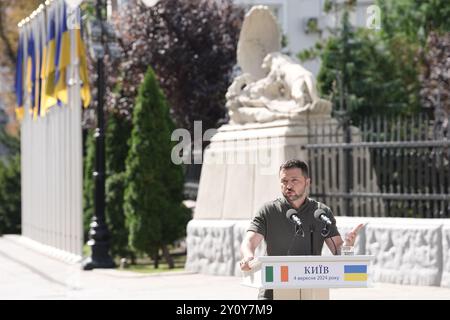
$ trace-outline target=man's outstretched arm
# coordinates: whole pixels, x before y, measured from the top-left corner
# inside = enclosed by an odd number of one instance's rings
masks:
[[[242,271],[248,271],[251,269],[249,265],[249,262],[254,259],[255,251],[259,244],[260,244],[264,237],[260,234],[252,231],[247,231],[247,232],[242,242],[241,247],[241,251],[242,259],[240,262],[240,267]]]
[[[356,237],[358,233],[364,226],[364,224],[359,224],[348,233],[346,235],[345,240],[346,241],[342,240],[341,236],[336,236],[331,238],[325,239],[325,241],[331,252],[335,255],[339,254],[342,245],[350,246],[354,246],[354,243],[356,239]]]

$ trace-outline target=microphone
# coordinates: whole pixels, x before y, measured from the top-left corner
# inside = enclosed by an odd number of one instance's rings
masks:
[[[297,216],[297,211],[294,209],[289,209],[286,213],[286,217],[290,220],[294,222],[300,229],[302,232],[302,236],[304,236],[303,228],[302,227],[302,223],[298,215]]]
[[[314,217],[315,219],[323,222],[328,225],[332,225],[333,223],[329,217],[328,216],[325,210],[321,209],[317,209],[314,213]]]

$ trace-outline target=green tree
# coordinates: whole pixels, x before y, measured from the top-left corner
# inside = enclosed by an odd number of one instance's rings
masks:
[[[430,100],[436,100],[436,94],[437,84],[441,82],[444,86],[441,101],[446,97],[445,89],[446,63],[448,52],[445,48],[447,41],[445,35],[450,32],[450,7],[447,0],[432,0],[428,1],[408,0],[389,1],[383,0],[378,0],[377,3],[383,13],[382,18],[382,27],[380,35],[389,52],[396,62],[395,69],[399,79],[405,88],[411,102],[416,105],[416,109],[434,107],[435,103],[430,104]],[[433,57],[439,50],[443,50],[440,58]]]
[[[0,158],[0,235],[8,233],[12,233],[16,234],[21,232],[21,197],[20,158],[20,154],[13,155],[6,160]]]
[[[94,214],[94,198],[95,184],[93,175],[95,164],[95,142],[94,131],[91,129],[87,131],[85,142],[85,152],[83,162],[84,160],[83,187],[83,218],[84,242],[86,242],[88,238],[88,234],[90,229],[90,225],[92,218]]]
[[[169,110],[164,95],[159,87],[153,70],[149,68],[141,85],[133,113],[133,126],[130,141],[130,148],[126,162],[126,183],[124,207],[129,231],[129,242],[132,248],[138,252],[147,254],[154,259],[155,268],[158,268],[158,251],[162,250],[170,268],[174,266],[167,246],[184,235],[187,222],[190,218],[190,211],[183,205],[183,176],[182,167],[174,164],[171,160],[171,150],[174,144],[171,140],[171,133],[174,128],[174,124],[169,115]]]
[[[334,12],[341,15],[339,28],[331,30],[333,34],[325,40],[317,43],[314,48],[300,52],[298,56],[302,61],[320,56],[322,62],[317,81],[319,92],[326,98],[331,99],[334,111],[346,109],[348,117],[357,125],[363,116],[383,115],[404,113],[409,114],[419,111],[419,67],[416,62],[419,52],[419,46],[404,33],[390,33],[391,28],[382,25],[381,31],[364,28],[356,28],[351,25],[349,17],[350,13],[355,7],[357,1],[346,1],[343,6],[335,3],[327,2],[325,10],[329,13]],[[382,17],[394,14],[386,10],[382,10]]]
[[[105,134],[105,154],[106,170],[105,193],[105,216],[111,238],[110,247],[112,256],[125,257],[129,257],[134,261],[134,256],[128,245],[128,232],[125,222],[125,216],[123,210],[123,204],[125,184],[125,162],[128,151],[127,141],[131,132],[131,125],[128,120],[115,113],[110,113],[107,122]],[[87,240],[91,221],[94,214],[95,181],[93,177],[93,172],[95,168],[95,144],[94,129],[87,130],[85,145],[84,166],[83,199],[84,199],[84,215],[83,219],[84,223],[84,234],[85,240]]]
[[[353,123],[358,124],[362,117],[383,114],[395,114],[408,111],[412,107],[408,89],[398,76],[398,71],[396,67],[396,60],[387,52],[380,49],[383,45],[374,31],[366,29],[355,30],[351,25],[349,19],[349,8],[342,15],[342,25],[337,36],[328,40],[321,54],[322,65],[317,78],[319,92],[331,100],[335,110],[346,110]]]
[[[105,136],[106,162],[106,204],[105,211],[106,219],[111,236],[111,252],[112,256],[129,257],[134,261],[134,255],[128,244],[128,230],[125,223],[125,215],[123,210],[123,206],[125,185],[125,163],[128,152],[128,147],[127,142],[131,133],[131,125],[128,119],[114,112],[109,114]]]
[[[450,8],[448,0],[430,0],[426,1],[414,0],[398,0],[394,1],[386,0],[377,0],[376,4],[380,7],[382,24],[382,36],[387,39],[405,38],[411,43],[420,43],[421,46],[425,45],[427,38],[430,32],[440,30],[450,32]]]
[[[236,63],[236,48],[244,11],[234,4],[232,0],[165,0],[148,9],[141,1],[126,4],[117,16],[115,23],[120,39],[119,43],[122,47],[123,57],[114,64],[108,64],[106,102],[108,109],[114,109],[131,118],[137,92],[149,65],[153,67],[157,75],[157,79],[171,107],[171,117],[178,127],[187,129],[193,132],[194,121],[202,121],[203,130],[216,127],[227,117],[225,105],[225,94],[231,81],[233,67]]]
[[[13,155],[20,152],[20,142],[19,138],[14,134],[8,133],[7,128],[7,117],[6,112],[2,108],[1,102],[0,104],[0,153],[3,149],[3,152],[9,155]]]
[[[0,235],[7,233],[20,233],[21,229],[21,179],[20,140],[15,136],[9,135],[6,131],[5,123],[0,123],[0,148],[4,152],[4,156],[0,154]],[[4,111],[0,109],[0,118],[5,118]]]

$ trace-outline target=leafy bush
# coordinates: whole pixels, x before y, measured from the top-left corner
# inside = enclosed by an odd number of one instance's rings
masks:
[[[0,159],[0,235],[13,233],[14,234],[21,233],[21,178],[20,174],[21,170],[20,155],[17,154],[8,158],[8,160]]]

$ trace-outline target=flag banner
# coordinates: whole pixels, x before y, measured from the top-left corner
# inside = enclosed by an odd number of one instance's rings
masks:
[[[55,90],[57,99],[61,101],[63,104],[67,104],[68,99],[67,80],[67,73],[68,67],[70,63],[70,54],[71,48],[70,35],[69,31],[67,27],[67,7],[64,1],[63,1],[60,7],[60,15],[61,19],[59,21],[58,36],[55,65],[56,70],[55,75]]]
[[[44,108],[43,114],[47,113],[47,110],[56,105],[57,102],[55,96],[55,67],[56,45],[56,12],[54,2],[53,2],[47,12],[47,46],[45,64],[45,72],[44,70],[45,78],[45,87],[43,91],[45,92],[44,104]]]
[[[16,64],[15,83],[16,105],[15,113],[17,118],[20,122],[23,118],[24,110],[24,104],[23,100],[24,96],[23,88],[24,56],[24,31],[22,28],[19,30],[19,34],[18,47]]]
[[[91,100],[86,52],[82,36],[80,7],[69,8],[63,0],[55,0],[41,7],[25,22],[20,24],[15,81],[16,105],[16,116],[20,121],[25,115],[25,108],[34,120],[46,115],[50,109],[56,106],[63,106],[68,104],[69,83],[80,83],[79,92],[83,107],[87,108]],[[75,13],[75,23],[68,24],[69,14]],[[77,74],[79,78],[78,82],[73,79]],[[72,66],[77,69],[68,69]]]
[[[35,91],[36,71],[36,62],[35,45],[34,34],[30,28],[30,32],[28,36],[27,47],[27,70],[26,74],[27,92],[30,98],[30,112],[32,115],[36,99]]]
[[[80,9],[79,8],[75,9],[78,11],[76,15],[77,19],[77,25],[74,30],[75,34],[76,44],[76,51],[75,49],[80,66],[79,71],[79,75],[81,82],[81,98],[83,103],[83,107],[86,108],[90,105],[91,97],[89,82],[87,59],[85,47],[82,39],[81,18],[81,14],[79,13]]]
[[[345,265],[344,268],[344,280],[347,281],[367,281],[368,277],[367,272],[367,265]]]

